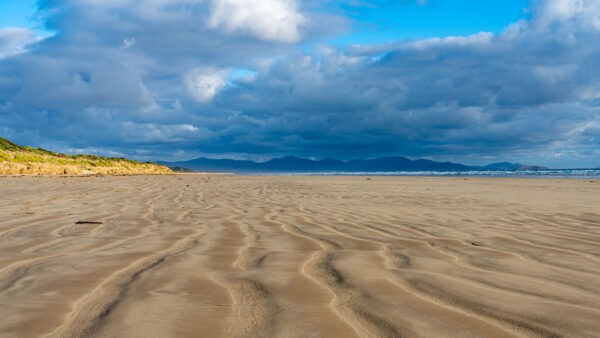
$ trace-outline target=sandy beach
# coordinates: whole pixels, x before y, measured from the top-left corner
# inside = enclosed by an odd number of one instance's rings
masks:
[[[176,175],[168,176],[94,177],[0,177],[0,336],[5,337],[391,337],[597,337],[600,333],[600,180],[550,179],[387,177],[311,177]]]

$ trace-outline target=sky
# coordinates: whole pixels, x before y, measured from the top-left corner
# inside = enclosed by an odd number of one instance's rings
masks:
[[[90,153],[108,156],[125,156],[141,160],[185,160],[200,157],[262,160],[289,155],[318,159],[328,157],[342,159],[400,156],[475,164],[509,161],[563,168],[600,166],[600,2],[595,0],[337,0],[66,0],[0,1],[0,135],[18,143],[70,153]]]

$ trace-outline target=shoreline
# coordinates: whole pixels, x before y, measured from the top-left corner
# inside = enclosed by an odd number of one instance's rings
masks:
[[[156,174],[97,174],[75,175],[68,174],[64,175],[54,174],[11,174],[13,175],[0,174],[0,178],[4,178],[13,177],[11,178],[27,177],[50,178],[55,177],[59,178],[78,177],[145,177],[159,177],[182,176],[231,176],[264,177],[340,177],[385,178],[419,178],[460,179],[531,179],[535,180],[542,179],[577,180],[590,180],[596,182],[600,182],[600,176],[571,176],[567,177],[563,176],[503,176],[470,176],[466,175],[462,176],[458,175],[385,175],[341,174],[334,174],[278,173],[250,173],[206,172],[176,173]]]

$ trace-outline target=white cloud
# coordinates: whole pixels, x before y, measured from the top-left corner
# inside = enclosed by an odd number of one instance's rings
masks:
[[[26,46],[36,40],[34,32],[28,29],[22,28],[10,27],[5,28],[0,28],[0,59],[13,55],[19,54],[23,53],[27,51]]]
[[[486,32],[479,32],[479,33],[467,36],[450,36],[443,38],[431,38],[414,42],[414,43],[406,45],[409,47],[423,50],[431,47],[447,45],[445,46],[460,46],[464,47],[469,46],[475,46],[488,45],[491,43],[494,36],[492,33]]]
[[[203,153],[246,157],[285,154],[344,157],[402,154],[409,156],[463,156],[475,163],[479,157],[507,154],[515,160],[526,156],[563,153],[558,165],[587,164],[571,153],[596,157],[592,164],[596,167],[600,146],[599,129],[588,124],[600,117],[600,31],[597,25],[600,0],[532,0],[531,18],[523,19],[499,35],[490,33],[342,47],[314,45],[345,33],[352,21],[321,10],[323,2],[309,0],[134,0],[44,0],[49,7],[45,23],[60,34],[39,44],[26,42],[36,37],[26,30],[3,30],[2,53],[11,45],[11,53],[27,52],[0,61],[0,133],[16,140],[28,140],[32,145],[53,144],[113,150],[155,159],[177,153],[194,154],[201,139]],[[305,53],[301,46],[263,41],[293,41],[300,38],[311,49]],[[342,0],[385,5],[390,0]]]
[[[206,103],[211,101],[226,84],[227,72],[223,70],[205,69],[195,69],[184,76],[184,81],[188,94],[196,101]]]
[[[544,14],[550,18],[554,18],[556,19],[563,20],[572,18],[575,14],[581,13],[583,6],[583,0],[550,0],[545,3],[544,9],[545,9]]]
[[[126,11],[140,18],[147,20],[160,21],[172,19],[181,19],[189,14],[187,9],[189,6],[202,5],[206,0],[58,0],[61,2],[67,3],[72,6],[80,6],[84,7],[88,10],[92,9],[97,17],[102,17],[111,16],[110,12],[119,11]]]
[[[123,48],[127,49],[128,48],[132,46],[135,42],[135,38],[125,38],[123,41]]]
[[[186,140],[207,140],[215,136],[214,132],[204,128],[199,128],[191,124],[169,124],[147,123],[143,123],[125,122],[120,125],[123,136],[131,142],[138,143],[165,143],[180,142]]]
[[[546,29],[556,23],[563,23],[572,20],[577,20],[579,24],[590,24],[597,29],[600,29],[600,1],[596,0],[550,0],[539,3],[535,19],[538,29]]]
[[[222,27],[227,33],[240,32],[246,32],[262,40],[273,41],[288,43],[293,43],[301,40],[300,28],[306,21],[305,17],[300,13],[294,0],[213,0],[212,12],[208,23],[211,28]]]

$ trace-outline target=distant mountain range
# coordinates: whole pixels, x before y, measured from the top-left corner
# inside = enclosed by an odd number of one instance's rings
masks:
[[[476,170],[496,170],[509,171],[530,170],[544,170],[549,168],[541,166],[533,165],[527,165],[519,163],[499,162],[500,163],[495,163],[484,166],[472,166]]]
[[[344,161],[332,159],[314,160],[304,159],[292,156],[282,157],[263,162],[240,160],[199,158],[187,161],[171,162],[157,162],[172,168],[187,168],[194,171],[211,172],[336,172],[382,172],[405,171],[459,171],[482,170],[539,170],[548,168],[538,166],[530,166],[517,163],[504,162],[491,164],[486,166],[469,166],[457,163],[447,162],[439,162],[423,159],[411,160],[404,157],[387,157],[372,159],[359,159]]]

